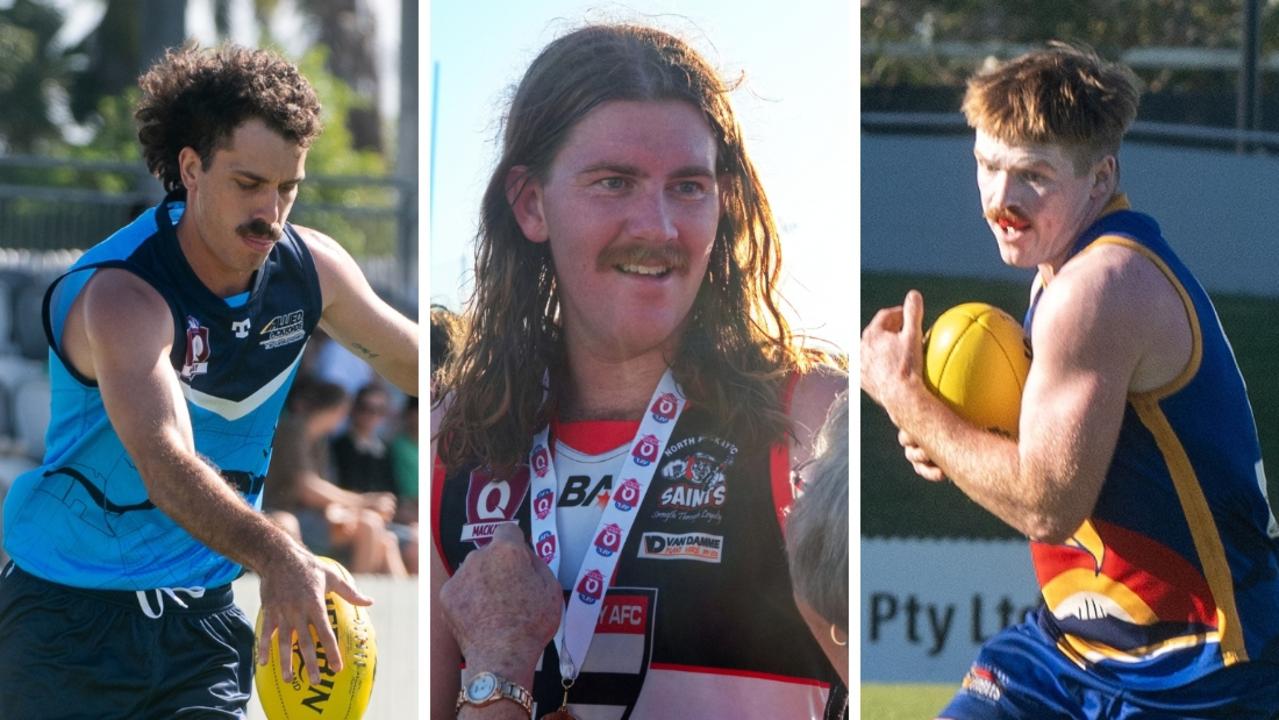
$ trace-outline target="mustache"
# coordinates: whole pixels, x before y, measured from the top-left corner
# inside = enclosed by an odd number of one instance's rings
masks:
[[[242,237],[252,236],[261,237],[267,237],[273,241],[278,241],[282,234],[282,225],[269,223],[259,218],[246,223],[241,224],[236,227],[236,233]]]
[[[984,218],[991,222],[997,222],[1004,219],[1021,223],[1029,223],[1029,221],[1016,207],[1008,207],[1006,208],[992,208],[984,212]]]
[[[676,271],[684,271],[689,265],[688,253],[680,246],[675,244],[654,245],[630,243],[626,244],[611,245],[605,248],[597,258],[597,270],[606,270],[621,265],[665,265]]]

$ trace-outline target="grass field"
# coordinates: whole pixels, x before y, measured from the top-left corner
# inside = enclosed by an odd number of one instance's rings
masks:
[[[895,431],[884,412],[861,394],[861,449],[862,535],[869,536],[1015,538],[1019,535],[972,502],[950,483],[930,484],[915,476],[901,454]],[[1213,294],[1213,300],[1231,343],[1247,385],[1257,422],[1263,457],[1271,460],[1273,468],[1279,467],[1279,335],[1270,324],[1279,314],[1279,298]],[[861,322],[862,328],[880,307],[900,304],[907,290],[917,288],[925,295],[925,328],[944,310],[962,302],[981,301],[997,305],[1020,319],[1028,303],[1029,274],[1025,285],[963,278],[862,273]],[[1272,506],[1279,505],[1279,469],[1268,477]]]
[[[952,698],[958,686],[953,684],[873,684],[863,683],[861,687],[860,716],[863,720],[931,720]]]

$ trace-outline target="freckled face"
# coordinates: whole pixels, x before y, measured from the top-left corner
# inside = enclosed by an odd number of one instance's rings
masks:
[[[538,186],[541,224],[522,225],[529,240],[548,242],[555,266],[567,342],[588,344],[594,352],[611,357],[625,357],[657,348],[671,349],[677,341],[704,278],[720,215],[719,184],[715,175],[716,145],[709,126],[698,108],[680,101],[612,101],[595,108],[574,126]]]
[[[1077,174],[1072,157],[1065,148],[1057,145],[1011,144],[978,130],[974,150],[978,168],[977,176],[984,215],[997,241],[1003,262],[1012,266],[1028,268],[1047,263],[1059,266],[1080,234],[1092,220],[1092,213],[1099,190],[1092,172]]]

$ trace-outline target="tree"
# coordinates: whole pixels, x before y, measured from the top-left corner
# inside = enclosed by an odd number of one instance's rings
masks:
[[[61,140],[61,132],[52,118],[52,108],[55,95],[65,86],[68,74],[67,58],[53,48],[53,41],[64,20],[61,11],[30,0],[16,0],[6,9],[0,10],[0,108],[0,146],[9,152],[24,153],[38,153],[45,145]]]

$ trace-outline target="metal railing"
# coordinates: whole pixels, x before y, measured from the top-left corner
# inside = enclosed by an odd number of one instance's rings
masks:
[[[0,250],[27,251],[37,255],[59,251],[86,249],[126,224],[134,215],[162,198],[162,190],[139,162],[71,160],[32,156],[1,156],[0,161]],[[325,232],[347,248],[364,269],[372,285],[414,304],[417,290],[417,183],[396,177],[329,176],[318,175],[307,177],[289,220]]]

